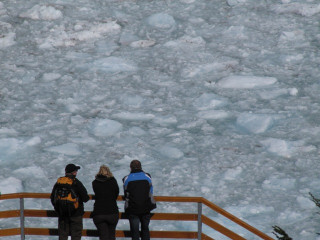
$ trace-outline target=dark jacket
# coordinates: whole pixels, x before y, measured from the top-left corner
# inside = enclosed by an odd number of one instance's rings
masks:
[[[115,178],[113,177],[107,177],[102,175],[98,175],[94,181],[92,183],[92,187],[95,195],[94,200],[95,198],[94,208],[92,213],[91,216],[100,215],[114,214],[119,213],[119,210],[117,204],[117,198],[119,195],[119,187],[117,182]]]
[[[123,178],[124,187],[125,207],[125,213],[137,215],[150,213],[150,211],[156,208],[156,203],[153,197],[153,188],[150,174],[146,173],[141,170],[133,170],[129,175]]]
[[[82,183],[76,178],[72,175],[66,175],[66,176],[75,180],[75,181],[72,187],[79,199],[79,206],[75,213],[74,212],[73,216],[82,216],[84,213],[84,205],[83,203],[88,201],[89,199],[89,197],[86,189]],[[54,197],[55,191],[57,184],[55,184],[52,190],[51,197],[50,195],[52,205],[54,205]]]

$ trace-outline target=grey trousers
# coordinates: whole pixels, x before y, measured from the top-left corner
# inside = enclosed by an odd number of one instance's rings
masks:
[[[74,216],[76,217],[62,218],[59,217],[58,224],[59,240],[67,240],[69,235],[71,235],[71,240],[80,240],[82,235],[83,223],[83,221],[82,216]]]

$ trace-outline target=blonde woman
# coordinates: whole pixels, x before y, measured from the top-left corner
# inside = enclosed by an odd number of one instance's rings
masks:
[[[95,177],[95,179],[92,183],[92,187],[95,195],[95,199],[94,208],[92,213],[93,221],[96,226],[98,230],[100,240],[114,240],[115,238],[116,225],[117,225],[119,218],[119,211],[116,200],[119,195],[119,187],[117,182],[110,170],[106,165],[101,165],[99,171]]]

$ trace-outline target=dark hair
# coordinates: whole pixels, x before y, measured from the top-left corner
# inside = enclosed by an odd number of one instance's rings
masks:
[[[135,159],[136,160],[132,160],[130,164],[130,168],[133,170],[141,170],[142,169],[141,162],[140,161]]]

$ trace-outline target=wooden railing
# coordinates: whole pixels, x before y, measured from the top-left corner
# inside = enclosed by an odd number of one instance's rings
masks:
[[[198,210],[196,214],[190,213],[153,213],[151,219],[151,220],[184,221],[193,221],[197,222],[197,231],[150,231],[150,238],[165,238],[209,240],[215,240],[202,232],[202,224],[204,224],[233,240],[245,240],[245,238],[227,228],[202,214],[202,209],[204,205],[232,221],[250,232],[254,235],[265,240],[274,240],[274,239],[231,214],[223,209],[204,198],[200,197],[182,197],[160,196],[156,196],[155,199],[158,202],[172,202],[197,203]],[[25,227],[25,217],[57,217],[56,211],[50,210],[44,210],[24,209],[24,199],[29,198],[38,199],[36,198],[47,199],[51,198],[49,193],[15,193],[13,194],[5,194],[0,196],[0,200],[15,199],[20,199],[20,209],[16,210],[0,211],[0,218],[7,218],[20,217],[20,228],[0,229],[0,237],[6,236],[21,235],[21,239],[24,240],[26,235],[58,235],[58,230],[49,228],[33,228]],[[91,237],[98,236],[97,230],[84,229],[82,233],[85,236]],[[118,230],[116,232],[116,237],[130,237],[130,231]],[[90,212],[86,211],[83,217],[86,218],[90,218]],[[119,213],[120,220],[126,218],[123,213]],[[119,196],[117,201],[123,201],[123,196]],[[92,195],[90,195],[90,199],[92,199]]]

